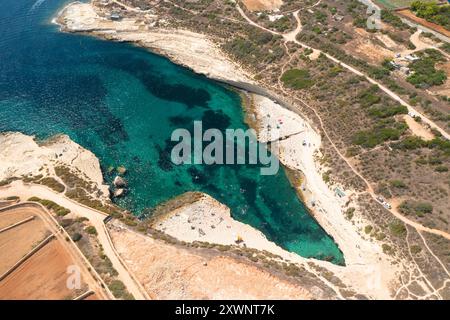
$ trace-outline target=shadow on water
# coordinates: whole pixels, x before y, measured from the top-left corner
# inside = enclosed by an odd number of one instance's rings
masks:
[[[174,165],[169,158],[174,143],[170,139],[173,129],[184,128],[192,131],[193,121],[202,120],[204,129],[217,128],[223,131],[228,128],[248,128],[244,122],[240,98],[236,93],[188,70],[175,65],[166,59],[127,44],[103,41],[87,36],[60,33],[56,27],[47,23],[65,2],[61,1],[44,1],[38,5],[32,0],[3,0],[0,5],[0,131],[19,131],[43,138],[59,133],[64,133],[96,154],[104,168],[126,166],[130,192],[117,203],[137,214],[186,191],[203,191],[230,207],[233,217],[262,231],[268,239],[288,250],[307,257],[331,260],[342,265],[344,260],[339,248],[309,214],[289,182],[283,170],[272,176],[260,176],[260,165]],[[110,184],[114,176],[105,174],[106,181]]]

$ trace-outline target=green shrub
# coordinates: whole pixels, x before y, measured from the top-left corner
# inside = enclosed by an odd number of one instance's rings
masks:
[[[448,53],[450,53],[450,43],[445,43],[441,46],[441,50],[442,49]]]
[[[403,181],[399,180],[392,180],[391,179],[390,184],[393,188],[406,189],[407,187],[407,186]]]
[[[420,253],[422,249],[420,246],[416,245],[413,245],[409,248],[411,249],[411,253],[414,255]]]
[[[420,137],[414,136],[410,136],[397,143],[393,143],[391,146],[394,148],[404,150],[412,150],[426,146],[426,141],[422,140]]]
[[[128,293],[124,284],[119,280],[112,280],[110,284],[108,286],[111,291],[115,297],[119,299],[124,297],[124,295]]]
[[[72,240],[75,242],[79,241],[82,237],[82,236],[81,234],[76,232],[76,234],[75,232],[72,236]]]
[[[71,211],[68,209],[61,207],[59,208],[54,210],[57,216],[64,216],[70,213]]]
[[[409,27],[407,24],[403,23],[399,17],[390,11],[388,10],[383,10],[385,9],[381,10],[381,19],[382,21],[392,25],[393,26],[401,30],[408,29]]]
[[[420,59],[413,62],[409,64],[410,69],[415,72],[408,77],[407,76],[407,81],[416,86],[426,88],[437,85],[443,84],[447,78],[445,71],[441,70],[437,70],[435,67],[436,63],[443,61],[443,55],[439,51],[432,49],[427,49],[419,54]]]
[[[390,107],[373,107],[369,110],[369,114],[374,117],[381,118],[386,118],[391,117],[398,114],[407,114],[408,112],[407,106],[399,105],[398,106]]]
[[[47,177],[38,181],[38,183],[49,187],[55,191],[60,193],[64,191],[66,187],[55,179],[51,177]]]
[[[398,221],[397,222],[393,222],[389,224],[389,228],[392,234],[399,237],[403,237],[406,233],[406,231],[407,231],[405,226],[402,222]]]
[[[377,94],[380,91],[378,86],[376,85],[372,85],[371,87],[365,90],[358,96],[359,102],[363,107],[368,107],[373,105],[381,101],[381,97]]]
[[[442,26],[448,30],[450,30],[450,5],[438,5],[437,2],[414,1],[411,5],[411,10],[419,17],[423,18],[428,21]]]
[[[72,211],[71,210],[61,206],[54,202],[50,200],[45,199],[41,199],[37,197],[32,197],[27,200],[33,202],[37,202],[41,204],[49,210],[54,212],[57,216],[64,216],[70,213]]]
[[[353,136],[353,144],[360,145],[366,148],[372,148],[386,141],[393,140],[398,140],[401,136],[406,130],[407,126],[405,123],[401,122],[398,123],[390,121],[380,121],[374,128],[369,130],[359,131]]]
[[[413,214],[414,212],[417,216],[422,217],[426,214],[428,214],[432,213],[433,209],[432,205],[429,203],[424,202],[420,202],[405,200],[400,204],[398,208],[400,212],[406,215]]]
[[[384,253],[388,254],[392,254],[393,252],[392,247],[387,244],[382,244],[382,249]]]
[[[429,203],[420,203],[420,202],[416,204],[415,209],[417,215],[421,214],[432,213],[433,209],[432,205]]]
[[[347,209],[345,213],[346,218],[349,220],[351,220],[353,218],[355,210],[355,208],[351,207]]]
[[[444,166],[445,165],[440,165],[439,167],[438,165],[435,169],[436,172],[448,172],[448,167]]]
[[[290,20],[288,16],[283,16],[283,17],[274,21],[270,23],[268,27],[271,29],[274,29],[279,32],[284,32],[290,29],[292,25]]]
[[[310,74],[308,70],[300,69],[292,69],[287,71],[282,75],[281,79],[285,86],[289,87],[296,90],[308,88],[315,84],[314,83],[314,82],[311,78]]]
[[[98,234],[96,228],[93,226],[89,226],[85,228],[85,230],[88,234],[92,235],[96,235]]]

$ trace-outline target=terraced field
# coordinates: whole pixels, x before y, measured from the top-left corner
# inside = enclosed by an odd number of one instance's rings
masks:
[[[97,292],[98,287],[82,263],[80,258],[69,242],[65,241],[58,231],[58,226],[54,225],[47,213],[37,207],[23,206],[0,211],[0,300],[31,299],[74,299],[83,294],[89,292],[85,297],[91,299],[100,299],[105,295],[101,292]],[[80,286],[76,288],[68,287],[67,282],[69,276],[68,267],[74,265],[78,266],[80,271]]]

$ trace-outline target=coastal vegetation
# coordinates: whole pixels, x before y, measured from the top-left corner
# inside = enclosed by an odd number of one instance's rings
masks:
[[[57,217],[59,224],[64,228],[83,254],[89,261],[111,291],[115,298],[125,300],[133,300],[134,298],[128,291],[122,282],[118,278],[118,271],[113,267],[112,263],[108,257],[104,252],[104,250],[97,237],[97,231],[94,226],[89,225],[89,220],[82,217],[77,218]]]
[[[0,180],[0,187],[3,186],[9,185],[9,184],[15,180],[19,180],[18,179],[17,177],[12,177],[2,180]]]
[[[442,26],[448,30],[450,30],[450,5],[448,4],[440,5],[436,2],[429,2],[423,1],[417,0],[419,1],[414,1],[411,5],[411,9],[418,17],[423,18],[428,21]]]
[[[71,189],[76,188],[82,188],[91,193],[96,191],[95,187],[94,187],[93,183],[91,183],[87,182],[87,178],[84,179],[79,176],[83,175],[80,172],[74,173],[70,168],[66,166],[61,165],[55,167],[55,172],[58,177],[65,183],[67,187]]]
[[[127,291],[125,286],[122,281],[118,280],[112,280],[108,285],[109,288],[115,297],[119,299],[128,300],[134,300],[134,297]]]
[[[308,70],[302,69],[292,69],[287,71],[282,75],[281,80],[283,81],[284,85],[291,88],[296,90],[309,88],[314,84],[314,80],[312,79],[310,74]]]
[[[443,84],[447,78],[445,71],[436,69],[436,64],[445,60],[442,54],[438,51],[434,49],[427,49],[422,52],[416,53],[420,59],[409,64],[409,68],[414,72],[406,80],[417,87],[423,88],[427,88],[432,86],[439,85]]]
[[[368,130],[363,130],[356,133],[353,139],[354,144],[362,146],[366,148],[372,148],[384,142],[394,140],[399,140],[402,134],[406,131],[407,127],[405,123],[396,122],[391,120],[387,120],[383,121],[379,121],[372,129]]]
[[[289,92],[285,97],[293,100],[298,97],[306,101],[312,108],[296,103],[293,108],[306,115],[320,131],[326,131],[334,145],[330,144],[322,132],[322,152],[333,175],[328,177],[330,184],[338,183],[359,192],[355,202],[361,210],[357,210],[371,225],[370,236],[381,244],[384,252],[404,258],[408,256],[408,246],[402,238],[405,232],[402,226],[392,221],[391,214],[365,193],[367,187],[348,167],[337,154],[336,150],[346,154],[349,149],[356,168],[377,190],[386,189],[388,195],[399,193],[420,203],[433,203],[433,213],[447,210],[448,196],[448,176],[436,178],[445,175],[441,168],[447,166],[448,160],[439,154],[446,152],[445,142],[442,138],[432,142],[413,139],[405,123],[399,119],[405,110],[364,79],[354,75],[322,56],[313,61],[307,57],[306,51],[291,43],[284,46],[276,37],[268,34],[257,41],[253,26],[248,26],[238,15],[230,2],[223,4],[216,1],[182,2],[174,0],[177,5],[200,11],[199,15],[193,15],[185,10],[176,9],[168,3],[161,4],[162,9],[169,8],[164,20],[173,22],[173,26],[182,27],[212,36],[230,56],[246,69],[255,73],[262,84],[280,93],[278,86],[280,79]],[[303,9],[299,14],[304,27],[298,38],[302,41],[323,50],[381,81],[404,98],[413,100],[419,108],[426,108],[426,114],[431,114],[446,104],[441,101],[432,102],[426,92],[403,79],[398,79],[387,64],[365,60],[352,41],[361,37],[353,29],[351,22],[355,19],[364,20],[366,8],[355,1],[340,3],[325,0],[321,5],[313,9],[313,16]],[[295,84],[289,87],[279,76],[279,70],[305,70],[315,84],[308,87],[307,98],[295,91]],[[406,43],[413,30],[407,27],[399,31],[397,38],[393,35],[399,30],[394,27],[395,32],[370,32],[369,37],[387,35],[395,41],[403,39],[402,44]],[[427,213],[420,219],[437,228],[442,227],[444,222],[436,220],[424,220],[435,215]],[[409,241],[419,248],[423,241],[414,238],[418,235],[412,230]],[[257,253],[245,257],[257,263],[266,262]],[[286,1],[285,9],[298,7],[298,1]],[[231,252],[234,246],[222,246],[215,249],[220,252]],[[198,248],[209,248],[210,244],[183,244]],[[349,220],[353,218],[355,209],[344,212]],[[277,50],[281,53],[278,59],[268,58]],[[416,159],[426,159],[426,165],[416,163]],[[430,264],[419,261],[420,267],[424,265],[428,268]],[[387,18],[388,23],[393,26],[396,22]],[[409,217],[413,219],[416,214],[413,209]],[[138,225],[141,231],[149,231],[145,227]],[[342,15],[344,19],[340,20],[335,15]],[[299,271],[292,268],[293,275]],[[256,13],[251,19],[257,20]],[[442,121],[447,121],[444,113]],[[425,206],[418,206],[423,211]],[[344,26],[349,22],[350,28]]]
[[[85,228],[86,233],[91,234],[89,235],[94,235],[96,236],[98,234],[96,228],[93,226],[89,226]]]
[[[55,191],[59,193],[63,192],[65,190],[65,186],[58,181],[52,177],[46,177],[38,181],[39,184],[42,184],[49,187]]]
[[[392,12],[393,11],[383,9],[381,12],[381,20],[386,23],[387,23],[400,30],[403,30],[411,28],[406,24],[396,15]]]
[[[37,197],[32,197],[28,199],[28,201],[33,202],[37,202],[41,204],[49,210],[53,212],[58,216],[64,216],[70,213],[72,211],[71,210],[61,206],[50,200],[45,199],[41,199]]]
[[[399,211],[402,213],[406,215],[413,214],[413,213],[420,217],[422,217],[426,214],[430,214],[433,212],[433,208],[432,204],[425,202],[419,202],[415,201],[405,200],[399,206]]]
[[[279,46],[281,39],[281,37],[266,33],[259,30],[251,29],[251,35],[248,37],[236,37],[228,41],[223,45],[223,49],[240,61],[244,61],[247,65],[255,65],[255,61],[259,64],[263,63],[268,64],[282,58],[286,52]],[[273,48],[269,51],[264,48],[270,47]]]
[[[268,26],[272,29],[273,29],[279,32],[284,32],[292,28],[292,22],[290,18],[286,16],[284,16],[279,19],[274,20],[276,21],[270,22]]]
[[[403,237],[405,236],[407,231],[405,226],[403,222],[399,221],[396,221],[389,224],[389,229],[391,233],[395,236],[399,237]]]

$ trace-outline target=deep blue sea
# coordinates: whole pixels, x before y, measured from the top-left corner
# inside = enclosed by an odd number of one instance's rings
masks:
[[[17,131],[35,135],[41,139],[60,133],[65,133],[82,146],[94,152],[100,160],[108,184],[114,177],[105,173],[108,167],[126,166],[130,192],[117,203],[137,214],[183,192],[198,190],[208,194],[230,207],[233,217],[260,230],[271,240],[286,249],[306,257],[330,259],[335,263],[344,264],[343,256],[335,243],[308,213],[291,186],[282,168],[275,176],[261,176],[258,165],[186,165],[174,166],[170,160],[171,143],[170,136],[175,128],[192,129],[193,120],[202,120],[204,128],[246,128],[240,97],[234,91],[145,50],[128,44],[105,41],[88,36],[60,33],[58,27],[50,23],[53,16],[68,2],[63,0],[1,0],[0,5],[0,131]]]

